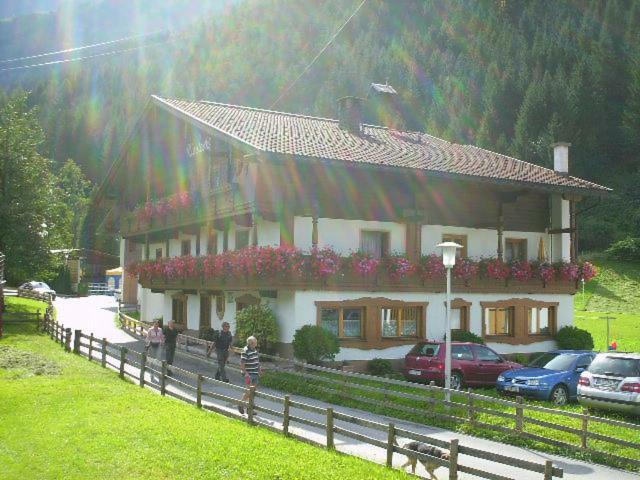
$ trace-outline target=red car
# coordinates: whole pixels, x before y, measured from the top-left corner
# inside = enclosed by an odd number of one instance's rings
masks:
[[[451,388],[459,389],[466,385],[471,386],[495,386],[498,375],[505,371],[523,368],[520,364],[508,361],[488,347],[479,344],[464,342],[452,342],[452,365]],[[427,341],[417,344],[405,357],[405,364],[402,370],[405,377],[411,381],[429,382],[434,381],[439,384],[444,384],[445,350],[445,341]]]

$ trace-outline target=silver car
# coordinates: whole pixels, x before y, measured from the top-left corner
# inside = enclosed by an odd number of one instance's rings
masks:
[[[581,374],[577,390],[577,397],[580,404],[589,407],[612,410],[635,415],[640,415],[640,354],[632,353],[599,353],[585,372]]]

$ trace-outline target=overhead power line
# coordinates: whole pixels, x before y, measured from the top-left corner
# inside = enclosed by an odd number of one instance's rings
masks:
[[[368,0],[363,0],[354,11],[336,31],[329,40],[318,53],[297,77],[288,85],[271,105],[269,109],[273,109],[289,92],[298,81],[303,77],[334,41],[342,31],[357,14],[362,7]]]
[[[0,64],[17,62],[27,60],[44,57],[74,52],[87,49],[119,43],[135,39],[156,35],[164,32],[158,31],[160,32],[155,32],[130,36],[108,41],[61,50],[33,55],[1,60],[0,59]]]
[[[0,69],[0,73],[4,72],[21,70],[25,69],[34,68],[67,63],[91,59],[94,58],[110,56],[121,54],[145,48],[167,43],[171,40],[171,36],[167,34],[167,38],[163,40],[151,43],[140,45],[126,49],[116,50],[74,58],[57,60],[46,62]]]

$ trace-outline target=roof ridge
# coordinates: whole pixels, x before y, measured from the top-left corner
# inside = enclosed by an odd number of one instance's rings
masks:
[[[245,106],[241,105],[231,104],[206,100],[188,101],[190,100],[181,100],[186,101],[193,103],[198,103],[212,105],[216,105],[226,107],[230,107],[244,110],[275,114],[298,118],[305,118],[315,120],[319,120],[333,122],[338,124],[339,120],[330,118],[313,116],[312,115],[296,114],[296,113],[273,110],[266,109],[262,108]]]

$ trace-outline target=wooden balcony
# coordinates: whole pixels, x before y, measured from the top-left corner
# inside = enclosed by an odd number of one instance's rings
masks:
[[[247,278],[206,278],[202,277],[185,279],[145,278],[140,279],[140,285],[158,292],[166,290],[205,291],[219,291],[294,290],[356,291],[371,292],[411,292],[444,293],[446,288],[445,280],[423,280],[416,276],[411,276],[401,280],[391,279],[386,272],[380,272],[376,275],[364,277],[351,274],[338,274],[327,279],[299,278],[286,275],[266,277],[255,276]],[[452,279],[452,290],[453,294],[472,293],[489,293],[522,295],[527,294],[575,294],[577,289],[576,282],[556,280],[545,285],[537,278],[523,283],[515,280],[508,281],[479,278],[466,283],[456,279]]]

